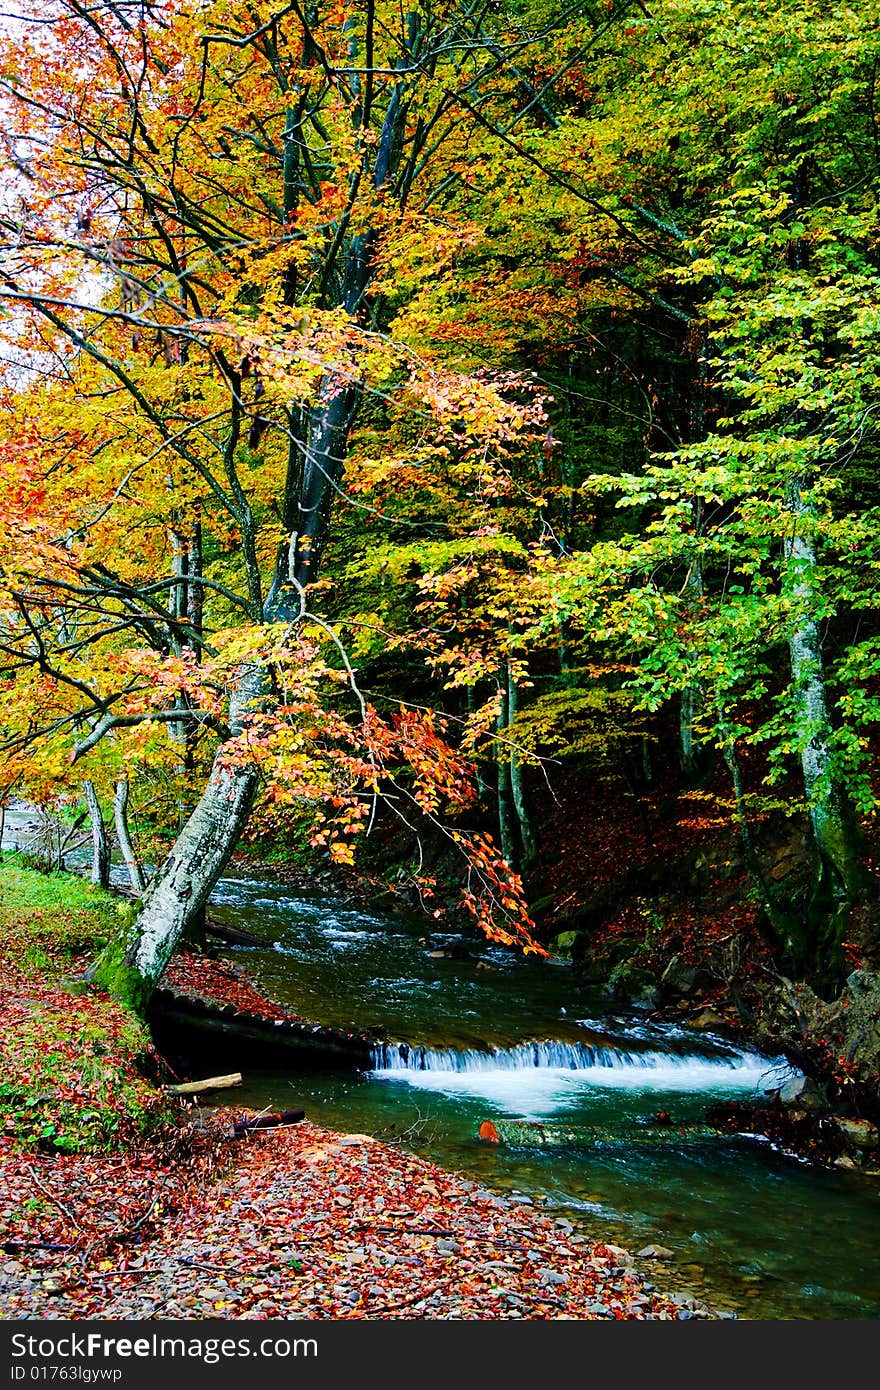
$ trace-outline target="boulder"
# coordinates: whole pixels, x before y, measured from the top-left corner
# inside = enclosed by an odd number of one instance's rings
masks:
[[[855,1151],[876,1150],[880,1144],[880,1133],[877,1126],[867,1120],[833,1116],[834,1122],[844,1141],[847,1149]]]
[[[614,1000],[623,1000],[642,1007],[650,1008],[655,1007],[658,998],[656,977],[652,972],[630,960],[624,960],[616,965],[608,978],[607,992]]]
[[[705,979],[705,974],[699,967],[685,963],[679,955],[674,955],[667,964],[660,979],[660,988],[664,995],[683,998],[691,996]]]
[[[780,1087],[776,1093],[777,1098],[783,1106],[796,1108],[802,1110],[820,1111],[828,1108],[828,1099],[824,1088],[814,1080],[804,1075],[799,1075],[791,1078]]]
[[[880,1070],[880,972],[858,970],[849,975],[843,992],[832,1000],[821,999],[810,986],[779,977],[776,983],[765,988],[755,1007],[756,1040],[767,1050],[787,1051],[796,1058],[810,1057],[820,1079],[828,1086],[830,1094],[843,1100],[836,1058],[845,1057],[848,1063],[845,1103],[870,1114],[876,1109],[878,1102],[878,1074]]]
[[[688,1021],[690,1027],[700,1030],[716,1030],[725,1026],[727,1021],[721,1015],[711,1008],[706,1008]]]
[[[567,930],[555,936],[551,941],[551,947],[555,955],[570,957],[572,953],[572,949],[577,941],[579,933],[574,930]]]

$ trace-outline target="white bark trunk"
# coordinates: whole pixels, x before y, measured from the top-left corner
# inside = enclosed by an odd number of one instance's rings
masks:
[[[526,796],[521,765],[517,757],[517,750],[511,749],[509,765],[511,792],[520,832],[520,837],[523,847],[523,862],[524,868],[533,865],[537,857],[537,848]],[[513,725],[517,713],[518,691],[509,664],[508,667],[508,716],[510,725]]]
[[[144,876],[130,837],[127,814],[129,794],[129,781],[123,778],[116,782],[113,807],[115,828],[118,844],[124,859],[133,891],[138,897],[144,892],[145,884]]]
[[[514,833],[510,759],[503,744],[499,744],[497,756],[497,807],[500,839],[503,857],[510,867],[515,869],[517,865],[516,843]],[[506,673],[503,673],[500,687],[501,698],[496,727],[499,734],[507,731],[509,702]]]
[[[258,775],[250,769],[232,771],[216,765],[202,796],[161,869],[147,891],[133,929],[128,956],[140,976],[154,984],[162,973],[180,936],[190,921],[203,907],[233,850],[250,811]]]
[[[92,857],[91,882],[104,889],[109,886],[110,848],[100,807],[94,786],[91,781],[84,781],[83,792],[90,818],[93,853]]]

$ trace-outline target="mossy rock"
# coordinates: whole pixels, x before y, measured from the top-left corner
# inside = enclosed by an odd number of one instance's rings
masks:
[[[582,934],[574,930],[567,930],[551,939],[551,949],[555,955],[570,957],[579,954],[576,949],[577,944]]]
[[[654,973],[631,960],[620,961],[612,970],[607,980],[606,991],[612,999],[625,1001],[645,1007],[654,1007],[658,998],[657,979]]]

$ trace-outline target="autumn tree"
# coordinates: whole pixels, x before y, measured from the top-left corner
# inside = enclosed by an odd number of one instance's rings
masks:
[[[198,916],[250,813],[261,777],[337,803],[345,824],[359,821],[394,759],[416,763],[406,794],[431,812],[445,783],[427,785],[430,721],[384,723],[366,706],[342,645],[314,608],[332,508],[349,501],[344,482],[353,421],[364,399],[384,400],[411,419],[408,462],[428,477],[438,458],[457,458],[465,484],[483,490],[541,430],[542,405],[513,380],[461,374],[438,361],[430,346],[390,334],[377,276],[401,248],[424,265],[451,253],[470,228],[435,208],[444,191],[466,179],[468,141],[517,95],[528,123],[543,104],[523,70],[576,22],[566,12],[444,4],[402,11],[379,4],[301,7],[86,5],[60,0],[19,25],[3,55],[8,154],[18,173],[6,191],[3,290],[14,371],[10,437],[24,417],[33,421],[29,476],[38,480],[28,498],[3,497],[24,534],[35,516],[44,539],[38,564],[20,547],[4,565],[4,654],[18,691],[35,671],[57,697],[49,717],[26,718],[15,744],[67,750],[75,762],[147,737],[153,758],[172,745],[189,776],[210,760],[207,781],[143,896],[135,923],[99,960],[95,979],[143,1006],[181,931]],[[361,743],[352,745],[351,722],[327,710],[315,690],[334,681],[347,689]],[[482,884],[502,883],[487,846],[471,847]],[[522,913],[515,886],[501,896],[501,915]],[[310,739],[322,747],[313,764],[302,748]],[[579,19],[581,39],[597,23]]]

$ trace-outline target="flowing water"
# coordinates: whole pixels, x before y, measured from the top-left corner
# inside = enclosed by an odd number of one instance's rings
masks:
[[[226,878],[217,886],[212,911],[229,922],[260,931],[274,942],[272,950],[227,950],[271,993],[307,1018],[339,1026],[382,1030],[370,1071],[363,1073],[250,1073],[240,1097],[243,1104],[305,1107],[310,1118],[334,1127],[394,1137],[433,1161],[519,1199],[543,1200],[591,1235],[637,1249],[648,1243],[668,1245],[676,1256],[657,1281],[744,1317],[873,1318],[880,1315],[880,1179],[852,1173],[810,1169],[753,1141],[659,1131],[650,1119],[665,1109],[680,1128],[698,1124],[711,1099],[753,1097],[788,1074],[784,1063],[691,1030],[608,1013],[595,992],[576,984],[566,964],[522,960],[499,948],[442,935],[400,918],[374,914],[278,885]],[[481,1144],[475,1136],[482,1121],[534,1121],[572,1131],[575,1141],[551,1146]]]

